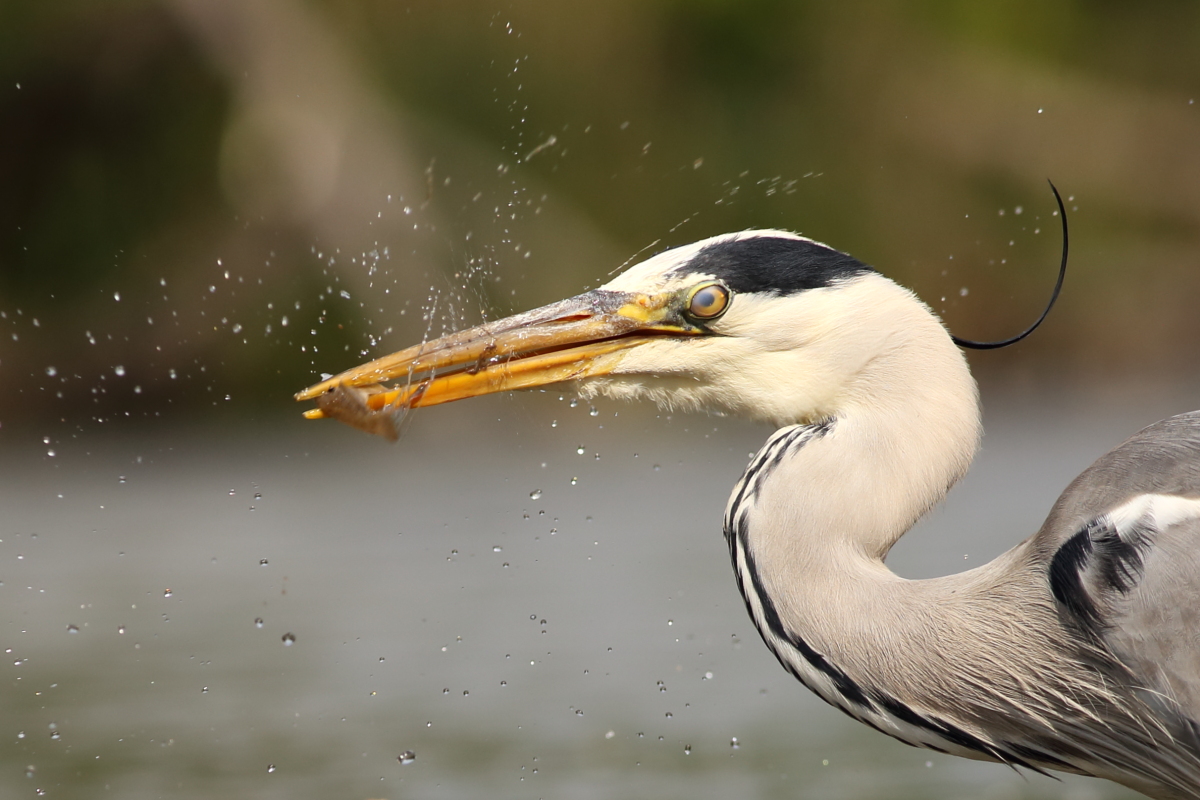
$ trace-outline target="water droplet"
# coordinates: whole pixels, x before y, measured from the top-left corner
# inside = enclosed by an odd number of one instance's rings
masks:
[[[240,323],[235,323],[232,327],[232,332],[236,334],[241,332],[244,329]]]
[[[739,741],[737,737],[732,737],[730,743],[731,749],[739,749],[740,747]]]
[[[598,409],[594,407],[589,407],[589,415],[593,417],[597,417],[599,413]]]
[[[585,453],[585,448],[582,444],[577,447],[576,452],[581,455]]]
[[[67,624],[67,632],[74,634],[79,632],[79,626],[72,624]]]
[[[570,485],[574,486],[577,485],[578,481],[578,477],[572,477],[570,481]]]
[[[506,687],[507,685],[507,681],[503,680],[500,681],[500,686],[502,687]]]
[[[260,563],[259,561],[260,566],[267,566],[268,564],[268,560],[266,559],[260,559]]]
[[[411,750],[407,750],[398,755],[398,761],[403,765],[408,765],[414,762],[416,758],[415,752]]]
[[[462,695],[465,697],[469,696],[469,690],[463,690]]]
[[[276,766],[273,764],[269,764],[267,768],[268,773],[272,773],[276,771]]]
[[[575,715],[578,716],[583,716],[583,712],[584,713],[582,709],[575,709]]]
[[[53,377],[57,375],[57,371],[56,367],[52,366],[48,366],[45,370],[47,375]]]
[[[163,594],[164,598],[170,598],[173,594],[173,590],[172,590],[168,588],[164,590]]]
[[[450,692],[449,688],[444,688],[443,690],[443,694],[446,695]]]
[[[114,367],[114,371],[115,375],[120,376],[124,376],[126,373],[125,367],[122,365],[118,365]]]
[[[261,629],[264,625],[264,621],[260,616],[254,620],[254,624],[256,628],[260,628]]]
[[[18,731],[17,738],[21,739],[25,738],[25,734],[26,735],[24,731]]]
[[[282,641],[285,646],[291,646],[296,640],[295,634],[289,632],[282,635]]]
[[[493,547],[493,552],[502,552],[502,547],[498,545],[497,545]]]
[[[690,755],[692,751],[692,748],[690,744],[686,745],[685,744],[684,753],[686,755]]]
[[[541,498],[543,493],[541,489],[536,489],[529,493],[530,500],[537,500]]]
[[[119,302],[120,300],[120,293],[118,292],[114,292],[113,295],[115,301]]]
[[[47,452],[47,456],[51,457],[55,457],[56,455],[56,451],[52,449],[48,449]]]
[[[380,656],[378,660],[381,663],[385,661],[385,658],[382,656]]]
[[[673,620],[669,619],[667,622],[668,627],[669,626],[673,626]]]
[[[55,741],[60,740],[61,736],[61,732],[55,731],[50,734],[50,738]]]
[[[117,629],[118,634],[122,634],[123,635],[126,631],[126,627],[123,625],[119,625]]]
[[[203,686],[201,692],[204,693],[208,693],[208,691],[209,691],[207,686]]]
[[[343,289],[339,291],[339,295],[344,299],[352,299],[350,294],[347,290]]]
[[[665,714],[665,718],[668,719],[672,719],[673,717],[673,713],[671,712],[666,712]]]

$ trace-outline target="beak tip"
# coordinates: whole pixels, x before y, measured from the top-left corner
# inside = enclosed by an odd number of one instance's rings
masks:
[[[314,399],[327,391],[330,387],[328,380],[324,382],[311,386],[302,391],[295,394],[294,397],[296,401],[300,402]]]
[[[331,418],[393,442],[399,439],[400,425],[408,410],[407,406],[371,408],[366,399],[377,392],[369,392],[337,383],[331,390],[318,392],[314,398],[318,404],[318,408],[308,410],[302,415],[307,419],[318,419]],[[311,394],[320,387],[314,387],[302,394]]]

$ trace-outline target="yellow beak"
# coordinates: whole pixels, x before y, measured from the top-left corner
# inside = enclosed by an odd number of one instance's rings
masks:
[[[688,336],[704,333],[678,313],[678,294],[645,295],[597,289],[563,301],[414,346],[341,373],[296,394],[297,401],[316,400],[317,408],[304,412],[307,419],[332,418],[395,441],[400,422],[407,410],[481,395],[605,375],[613,372],[629,349],[662,336]],[[399,382],[391,388],[382,385],[390,380]]]

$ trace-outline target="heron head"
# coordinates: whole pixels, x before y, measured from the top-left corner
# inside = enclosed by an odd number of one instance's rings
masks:
[[[922,357],[941,370],[946,362],[969,379],[964,361],[938,320],[910,293],[848,255],[792,233],[771,230],[722,235],[663,252],[623,272],[601,288],[547,306],[421,344],[336,375],[297,394],[297,399],[318,401],[308,417],[331,417],[394,439],[396,418],[403,410],[496,392],[574,381],[584,396],[600,394],[623,399],[648,398],[670,409],[722,411],[779,424],[808,421],[837,414],[844,406],[870,398],[883,403],[899,370],[895,356],[906,353],[917,360],[903,369],[920,370]]]

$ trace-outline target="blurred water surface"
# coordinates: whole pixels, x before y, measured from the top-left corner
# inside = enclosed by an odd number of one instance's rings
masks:
[[[926,798],[1130,797],[1121,787],[1085,779],[1051,780],[908,748],[867,729],[821,703],[783,672],[761,643],[736,592],[719,526],[726,494],[766,429],[712,416],[661,418],[650,409],[602,403],[595,410],[550,393],[491,398],[419,412],[398,446],[386,444],[332,423],[93,432],[39,449],[12,447],[0,459],[0,643],[5,651],[0,709],[0,793],[7,797],[154,797],[371,798],[431,797]],[[1187,408],[1188,398],[1152,393],[1133,404],[1064,394],[988,406],[986,447],[968,480],[890,558],[892,568],[911,578],[982,564],[1035,529],[1061,487],[1095,457],[1152,419]]]

